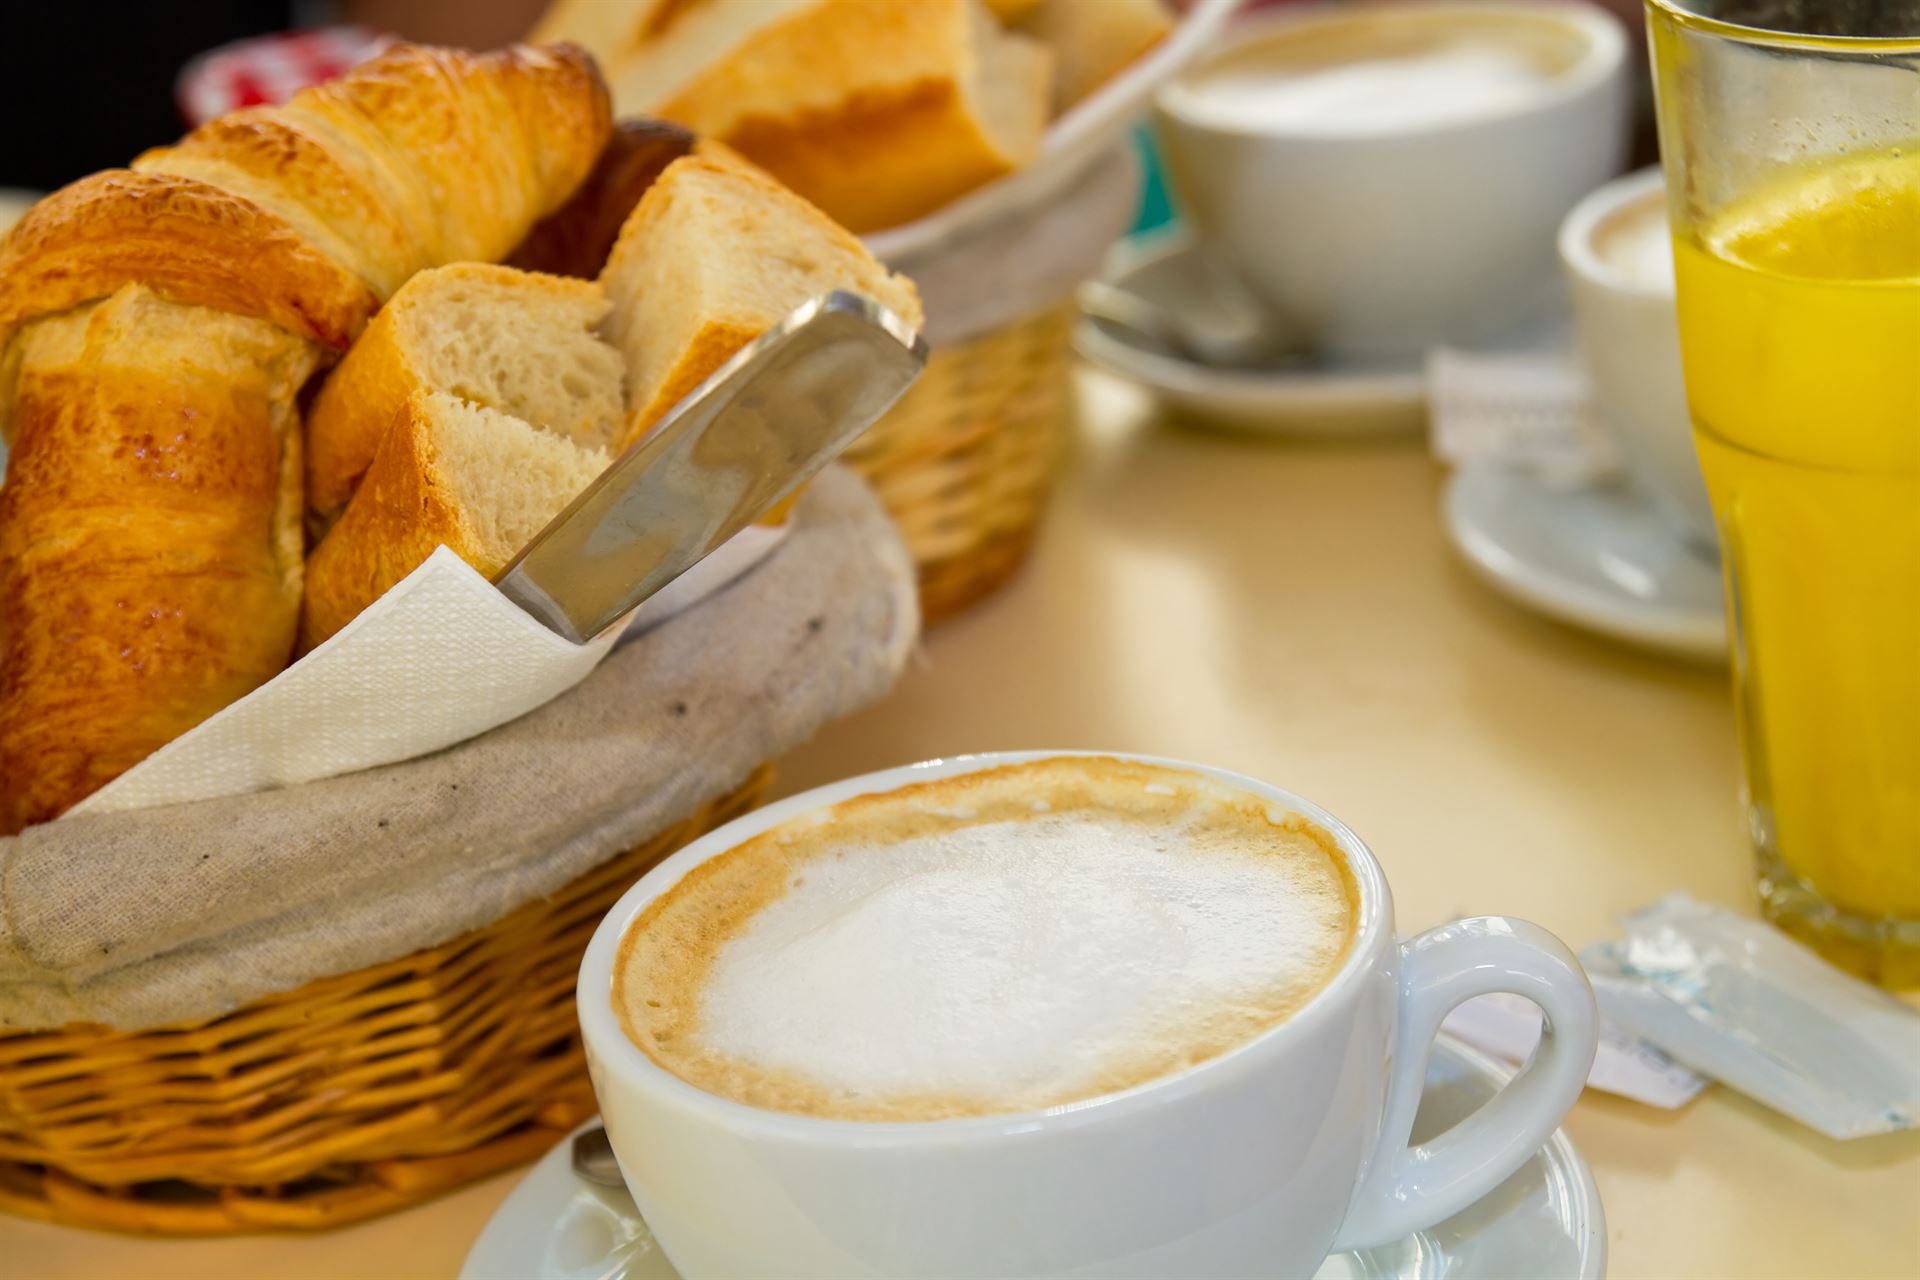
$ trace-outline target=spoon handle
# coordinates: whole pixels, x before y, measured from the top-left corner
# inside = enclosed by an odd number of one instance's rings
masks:
[[[571,1165],[573,1173],[583,1180],[600,1186],[623,1187],[624,1182],[605,1127],[597,1124],[573,1137],[571,1149]]]
[[[1084,313],[1097,320],[1110,324],[1182,355],[1189,355],[1186,335],[1161,307],[1149,302],[1130,290],[1097,279],[1084,282],[1079,289],[1079,302]]]

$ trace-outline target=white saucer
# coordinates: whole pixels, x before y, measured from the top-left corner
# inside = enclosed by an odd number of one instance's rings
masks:
[[[1369,365],[1334,363],[1269,371],[1216,368],[1190,361],[1117,327],[1083,316],[1075,329],[1075,345],[1086,359],[1116,374],[1147,386],[1169,407],[1209,424],[1247,432],[1305,437],[1344,437],[1416,430],[1424,424],[1426,412],[1426,382],[1422,358],[1412,358],[1403,364]],[[1171,311],[1206,305],[1194,250],[1181,236],[1139,247],[1120,246],[1105,278]]]
[[[1647,503],[1619,484],[1567,490],[1553,488],[1534,475],[1493,461],[1468,461],[1453,474],[1444,499],[1444,523],[1451,541],[1477,575],[1503,594],[1562,621],[1648,649],[1703,662],[1725,662],[1727,643],[1719,566],[1684,543]]]
[[[1532,1280],[1597,1280],[1605,1275],[1606,1231],[1602,1207],[1591,1173],[1563,1131],[1557,1131],[1542,1152],[1482,1201],[1436,1227],[1387,1248],[1330,1257],[1316,1274],[1323,1280],[1447,1277],[1451,1280],[1524,1276]],[[593,1186],[571,1175],[569,1141],[563,1141],[539,1161],[497,1210],[475,1242],[460,1272],[461,1280],[678,1280],[678,1274],[660,1251],[624,1191]],[[1456,1041],[1441,1038],[1428,1068],[1427,1087],[1414,1128],[1416,1142],[1436,1136],[1481,1106],[1514,1073]]]

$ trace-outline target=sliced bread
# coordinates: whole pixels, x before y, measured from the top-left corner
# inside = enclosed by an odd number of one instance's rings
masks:
[[[912,220],[1032,160],[1042,143],[1053,90],[1053,56],[1040,41],[1003,30],[980,0],[709,0],[701,4],[659,3],[643,24],[641,42],[613,62],[609,74],[620,111],[650,111],[738,149],[852,231],[864,232]]]
[[[839,288],[867,295],[919,328],[924,318],[913,284],[876,261],[862,243],[822,212],[728,149],[702,142],[694,154],[673,162],[647,191],[621,231],[600,282],[613,306],[602,332],[625,356],[628,418],[619,445],[629,445],[738,350],[809,299]]]
[[[1056,114],[1078,103],[1161,40],[1174,24],[1161,0],[1040,0],[1017,18],[1017,29],[1044,41],[1052,50],[1057,61],[1053,106]]]
[[[641,0],[556,0],[542,17],[531,39],[574,41],[591,51],[607,74],[621,73],[625,87],[613,91],[616,115],[656,115],[661,104],[761,31],[803,11],[839,0]]]
[[[371,465],[384,433],[416,393],[438,391],[508,414],[591,447],[609,442],[623,418],[621,355],[594,332],[607,313],[609,304],[597,284],[490,265],[457,264],[418,273],[393,296],[323,385],[307,416],[307,499],[312,530],[321,534],[337,519]]]
[[[357,493],[339,520],[308,559],[301,637],[303,651],[328,638],[445,544],[483,576],[493,577],[611,462],[607,449],[583,446],[512,415],[442,391],[422,391],[407,398],[385,432]]]

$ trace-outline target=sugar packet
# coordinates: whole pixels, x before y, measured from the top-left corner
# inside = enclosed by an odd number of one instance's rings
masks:
[[[1697,1096],[1709,1081],[1675,1061],[1657,1047],[1630,1034],[1603,1018],[1599,1043],[1587,1086],[1662,1109],[1678,1109]],[[1517,1066],[1529,1059],[1541,1036],[1542,1016],[1538,1007],[1519,995],[1494,993],[1470,999],[1452,1011],[1443,1022],[1444,1030],[1489,1055]]]
[[[1675,1059],[1833,1138],[1847,1139],[1920,1126],[1920,1011],[1829,965],[1809,949],[1761,922],[1675,894],[1624,919],[1626,938],[1588,946],[1581,954],[1604,1015],[1616,1025],[1658,1046]]]

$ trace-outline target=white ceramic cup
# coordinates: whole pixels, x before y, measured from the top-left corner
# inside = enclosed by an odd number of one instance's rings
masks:
[[[773,804],[717,829],[661,863],[621,898],[591,940],[579,974],[578,1010],[596,1095],[629,1189],[667,1258],[687,1277],[1307,1276],[1331,1249],[1383,1244],[1445,1219],[1491,1191],[1543,1146],[1582,1089],[1597,1045],[1594,999],[1574,956],[1539,927],[1498,916],[1455,921],[1401,943],[1394,934],[1392,902],[1380,867],[1357,837],[1328,813],[1283,790],[1219,769],[1127,756],[1206,775],[1309,818],[1334,835],[1359,887],[1359,923],[1348,959],[1325,987],[1289,1019],[1222,1056],[1120,1093],[1039,1112],[920,1122],[847,1122],[761,1110],[702,1091],[658,1066],[627,1038],[612,1004],[613,967],[621,938],[643,909],[699,864],[800,812],[900,786],[1065,752],[1017,752],[957,758],[868,774]],[[1548,1029],[1528,1066],[1479,1113],[1419,1148],[1407,1146],[1431,1043],[1445,1014],[1464,1000],[1491,991],[1517,992],[1543,1007]]]
[[[1558,246],[1573,305],[1578,348],[1590,382],[1594,406],[1634,482],[1689,543],[1711,554],[1717,544],[1714,518],[1694,446],[1682,373],[1672,273],[1658,280],[1632,274],[1602,252],[1600,239],[1616,219],[1638,212],[1660,212],[1663,227],[1666,196],[1661,170],[1656,166],[1627,175],[1593,191],[1570,212],[1560,230]]]
[[[1504,338],[1557,297],[1553,234],[1568,208],[1621,166],[1629,124],[1624,35],[1615,18],[1587,4],[1561,3],[1432,2],[1291,7],[1236,25],[1226,45],[1158,94],[1154,119],[1173,185],[1205,248],[1223,258],[1291,330],[1326,354],[1361,360],[1406,358],[1439,344],[1466,345]],[[1310,121],[1233,122],[1206,108],[1197,89],[1209,75],[1240,68],[1257,75],[1263,60],[1287,56],[1287,46],[1330,39],[1367,24],[1396,33],[1473,31],[1488,41],[1511,40],[1558,65],[1553,75],[1523,99],[1480,114],[1355,132]]]

